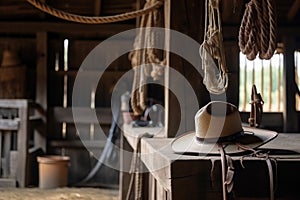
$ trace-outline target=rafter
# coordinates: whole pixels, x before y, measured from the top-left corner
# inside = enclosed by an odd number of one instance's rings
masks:
[[[95,16],[100,16],[101,12],[102,2],[101,0],[95,0],[94,7],[94,12]]]
[[[290,9],[287,15],[287,17],[288,21],[292,21],[296,16],[300,8],[300,0],[295,0]]]
[[[222,16],[224,23],[238,23],[240,22],[240,18],[244,5],[244,1],[236,0],[222,0]]]

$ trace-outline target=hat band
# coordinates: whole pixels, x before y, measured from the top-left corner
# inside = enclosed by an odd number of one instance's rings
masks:
[[[244,130],[240,131],[232,135],[228,136],[221,137],[217,138],[204,138],[196,137],[196,139],[198,142],[215,143],[215,142],[219,143],[230,142],[234,141],[240,137],[244,135],[244,131],[242,131]]]

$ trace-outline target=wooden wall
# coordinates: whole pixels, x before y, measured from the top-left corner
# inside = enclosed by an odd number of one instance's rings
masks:
[[[25,1],[2,1],[0,5],[0,56],[4,49],[16,50],[19,54],[22,61],[33,73],[28,79],[30,83],[27,88],[28,94],[23,98],[28,98],[41,104],[47,114],[47,118],[43,118],[47,124],[46,131],[47,145],[46,154],[61,154],[70,156],[71,162],[69,173],[69,184],[73,185],[84,179],[98,161],[94,157],[99,157],[103,149],[110,126],[111,121],[110,98],[115,84],[124,73],[131,68],[127,55],[121,56],[110,65],[100,80],[95,95],[95,109],[91,109],[91,96],[88,89],[82,91],[87,97],[77,110],[82,113],[83,117],[76,130],[72,113],[72,91],[77,72],[85,58],[91,50],[104,40],[113,35],[132,28],[136,28],[136,20],[130,20],[118,23],[99,25],[88,25],[73,23],[58,19],[39,11]],[[136,10],[137,0],[116,0],[112,1],[102,0],[76,1],[65,0],[63,1],[46,1],[53,7],[77,14],[86,15],[111,15]],[[118,172],[104,166],[95,176],[92,182],[102,185],[115,187],[118,183]],[[104,135],[96,127],[93,135],[91,132],[91,127],[95,121],[89,121],[88,115],[96,111],[100,118]],[[68,69],[64,70],[64,39],[69,39],[68,60]],[[94,74],[88,74],[87,79],[94,78]],[[95,150],[93,155],[85,147]],[[126,88],[132,89],[129,81]],[[118,159],[113,162],[118,166]],[[111,45],[119,45],[117,41]],[[81,140],[86,140],[85,146]],[[118,42],[126,42],[126,37],[123,41]],[[66,131],[62,130],[65,125]],[[118,156],[118,152],[114,153]]]

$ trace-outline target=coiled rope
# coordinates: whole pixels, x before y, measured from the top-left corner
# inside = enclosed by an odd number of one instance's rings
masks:
[[[153,48],[156,43],[162,42],[158,35],[157,31],[153,30],[153,27],[163,27],[162,13],[158,10],[154,10],[146,14],[141,17],[140,28],[135,39],[134,46],[136,50],[131,52],[129,55],[134,72],[134,78],[132,87],[131,104],[132,109],[135,115],[142,115],[147,107],[146,103],[147,95],[147,88],[146,81],[148,77],[158,80],[163,74],[164,69],[163,67],[165,64],[166,60],[164,59],[161,51]],[[155,0],[147,0],[144,6],[145,9],[155,4]]]
[[[225,54],[223,43],[222,28],[221,21],[220,4],[220,0],[205,0],[205,22],[204,39],[199,49],[199,53],[202,60],[202,67],[204,71],[203,83],[204,83],[208,91],[213,94],[220,94],[224,93],[228,85],[228,70],[226,65]]]
[[[239,47],[242,53],[246,55],[249,60],[254,60],[259,53],[259,59],[270,59],[273,55],[276,49],[277,43],[277,23],[273,0],[251,0],[247,5],[241,24],[239,31]]]
[[[162,5],[163,5],[163,0],[155,0],[155,1],[152,5],[139,10],[134,11],[116,15],[112,16],[103,16],[99,17],[91,16],[84,16],[73,14],[63,11],[54,8],[48,5],[37,0],[27,0],[27,3],[28,2],[37,8],[47,13],[59,18],[70,21],[79,23],[90,24],[100,24],[118,22],[127,20],[142,16],[157,9]]]

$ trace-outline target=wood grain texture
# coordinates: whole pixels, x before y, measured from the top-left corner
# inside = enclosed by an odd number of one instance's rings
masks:
[[[172,152],[171,145],[172,139],[142,138],[142,159],[151,174],[155,178],[156,184],[159,184],[167,194],[170,194],[170,199],[184,199],[188,193],[190,199],[221,199],[222,195],[221,179],[220,156],[199,156],[179,155]],[[240,165],[241,156],[232,156],[236,170],[236,180],[237,184],[236,189],[237,194],[242,198],[246,198],[253,195],[257,198],[261,199],[268,195],[267,190],[261,188],[268,188],[268,183],[267,170],[265,166],[265,158],[244,157],[244,170]],[[299,164],[300,155],[273,155],[277,161],[277,170],[282,172],[278,176],[278,184],[282,186],[279,189],[283,199],[295,198],[300,195],[290,182],[291,176],[285,171],[288,167],[293,173],[294,179],[297,183],[300,175],[296,169]],[[272,149],[291,150],[296,152],[300,152],[299,144],[300,134],[280,134],[277,138],[262,146],[261,148]],[[163,199],[166,193],[160,193],[158,199]],[[253,189],[249,193],[249,186]],[[214,159],[214,167],[211,166]],[[213,177],[210,175],[213,169]],[[260,168],[259,172],[254,169]],[[158,192],[152,188],[152,191]]]

